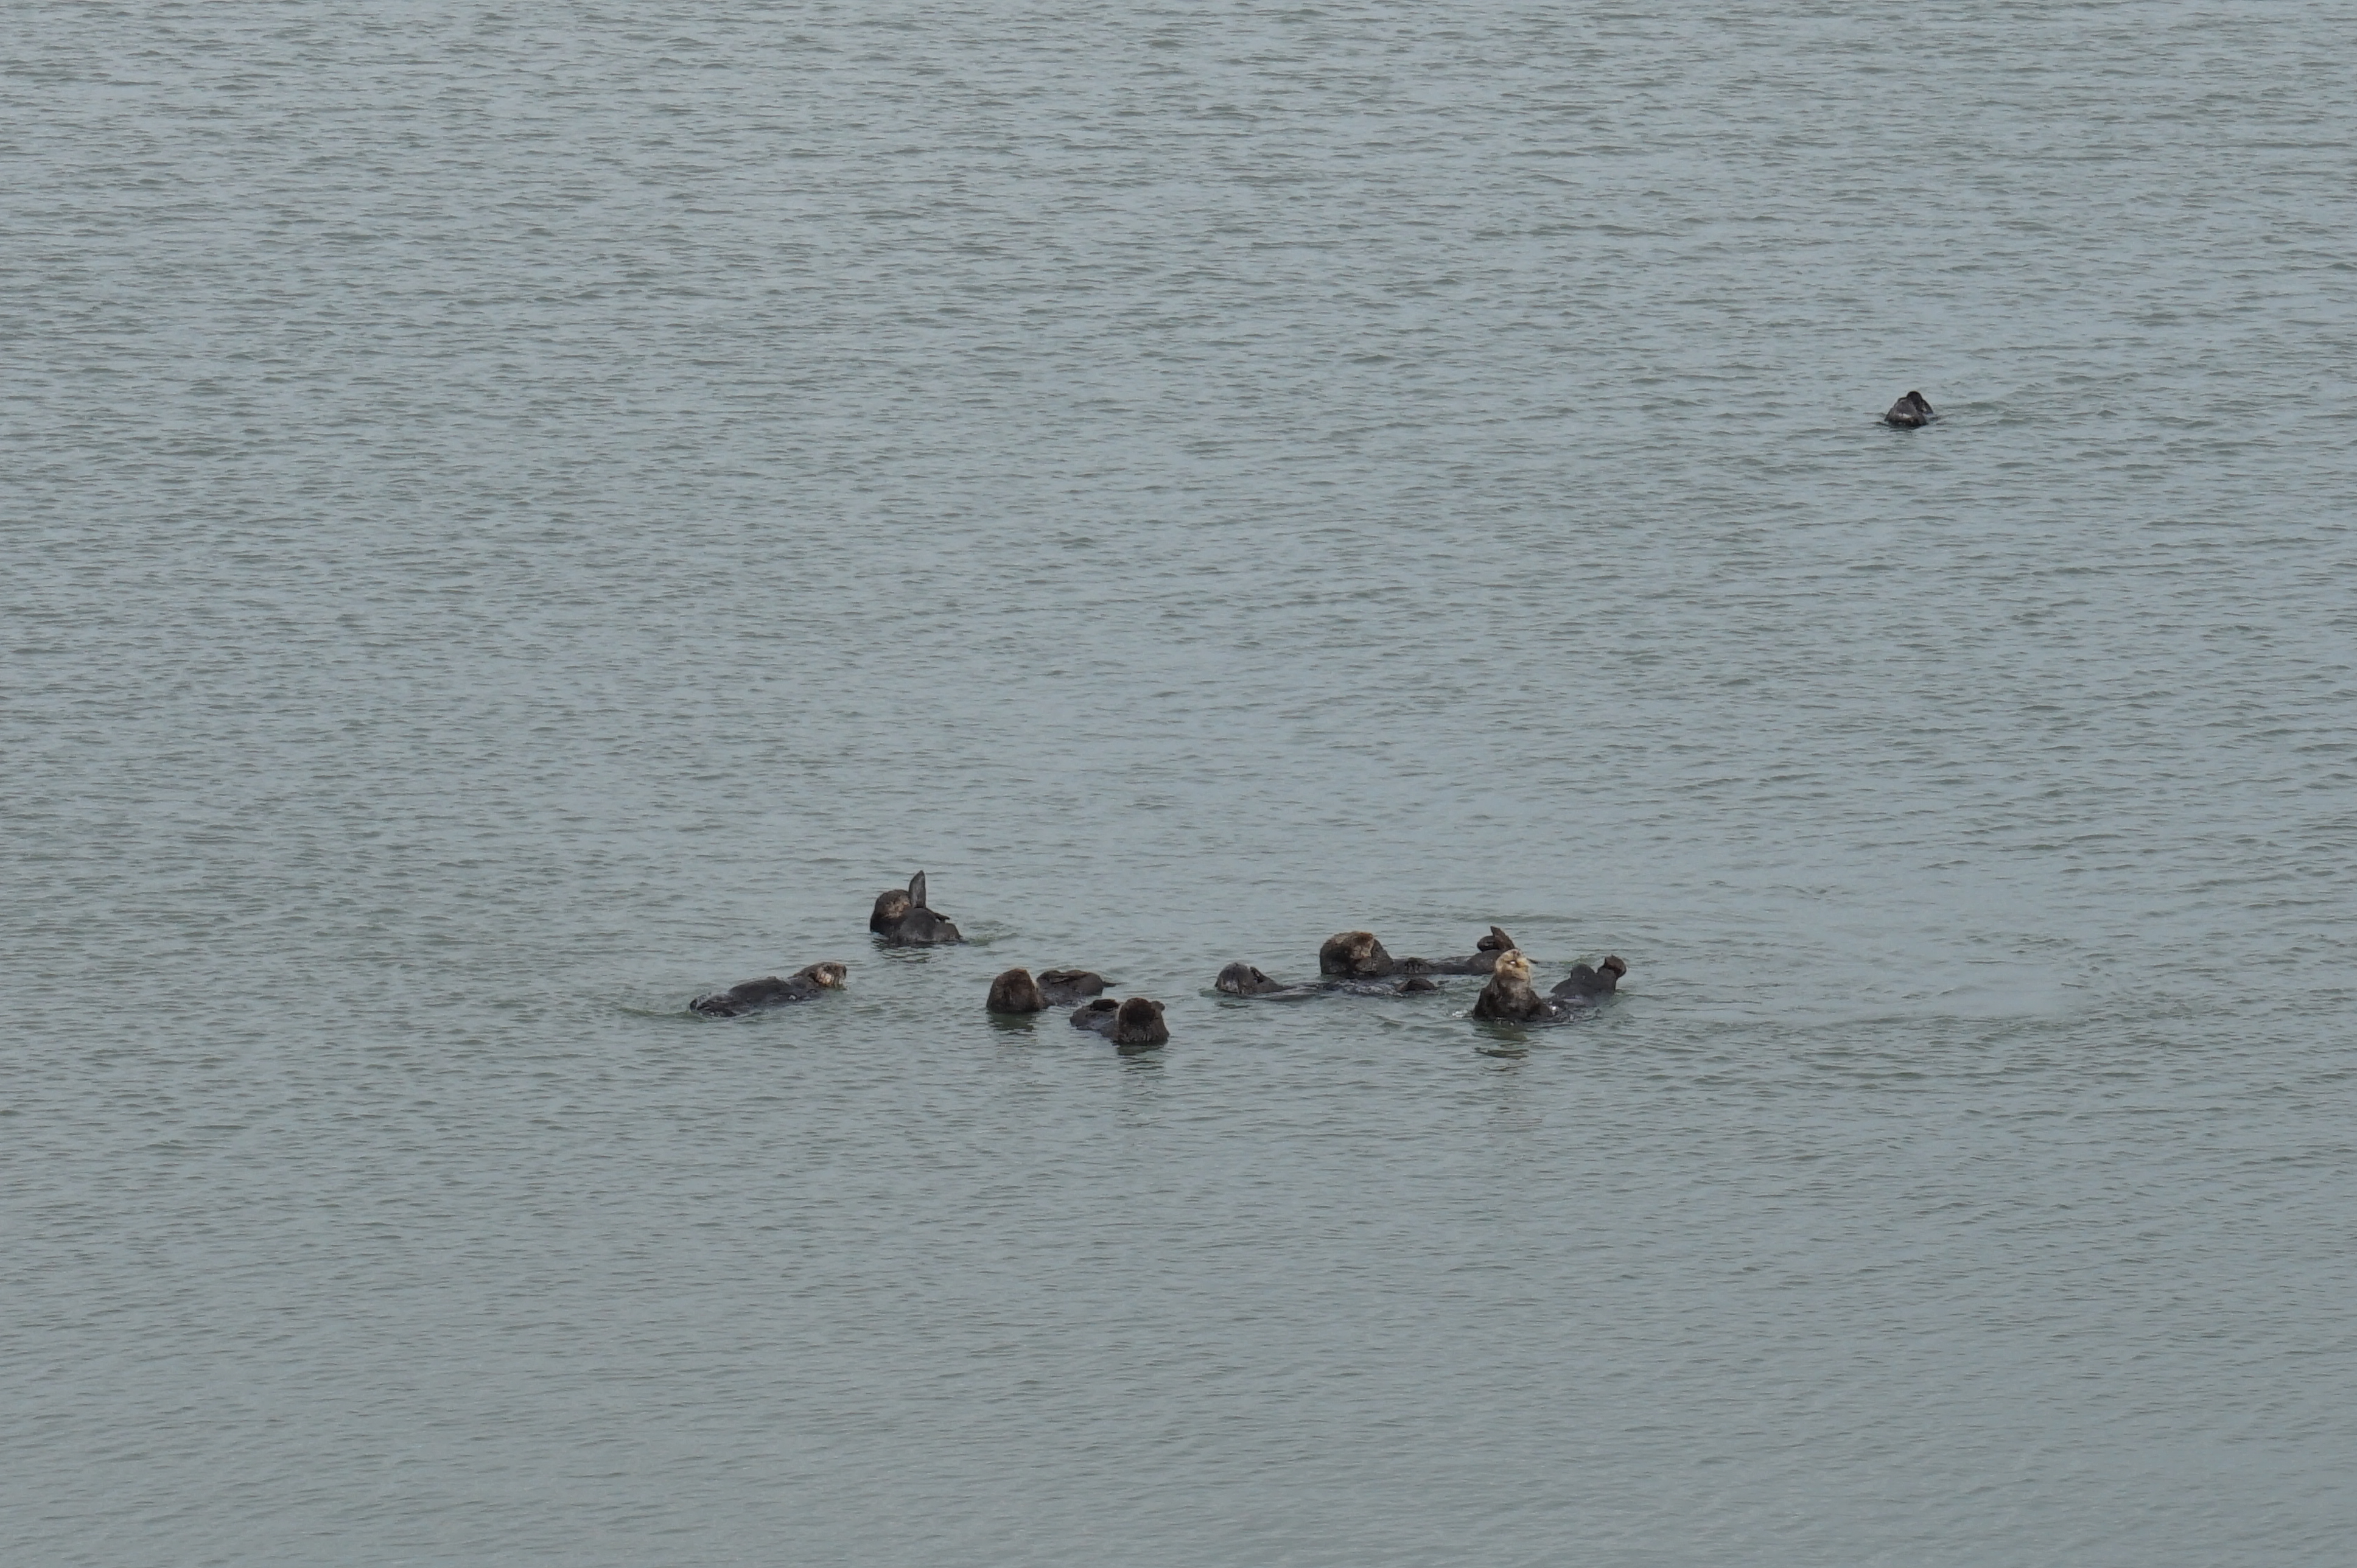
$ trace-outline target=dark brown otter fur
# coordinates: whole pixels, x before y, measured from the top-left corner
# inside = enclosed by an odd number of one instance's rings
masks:
[[[1910,390],[1893,404],[1883,417],[1885,424],[1906,428],[1919,428],[1936,419],[1937,415],[1920,392]]]
[[[1329,939],[1319,950],[1319,967],[1321,974],[1358,979],[1383,977],[1396,974],[1478,974],[1490,972],[1499,952],[1513,950],[1513,940],[1495,925],[1477,944],[1477,951],[1469,956],[1434,960],[1417,958],[1394,959],[1372,933],[1361,930],[1340,933]]]
[[[1613,993],[1617,988],[1617,981],[1628,972],[1626,961],[1615,955],[1606,957],[1600,965],[1593,968],[1585,964],[1575,964],[1566,978],[1552,988],[1551,994],[1558,998],[1592,999]]]
[[[1120,1004],[1112,998],[1100,997],[1074,1010],[1069,1020],[1073,1026],[1109,1035]]]
[[[1530,983],[1531,969],[1527,960],[1517,951],[1510,950],[1498,958],[1491,980],[1475,1003],[1472,1015],[1478,1018],[1514,1022],[1529,1021],[1549,1012],[1547,1001],[1536,995]]]
[[[893,946],[952,945],[963,942],[963,937],[953,923],[927,908],[926,874],[920,871],[913,876],[906,892],[889,889],[878,896],[871,912],[869,929]]]
[[[1051,1004],[1073,1004],[1101,994],[1110,983],[1094,972],[1077,970],[1053,970],[1041,972],[1038,977],[1039,985]]]
[[[725,992],[698,996],[689,1003],[691,1010],[708,1016],[727,1017],[812,999],[845,985],[847,976],[846,965],[830,961],[806,966],[790,978],[772,976],[739,983]]]
[[[991,983],[986,1003],[987,1011],[996,1014],[1027,1015],[1045,1011],[1050,1004],[1041,988],[1027,970],[1017,967],[1001,973]]]
[[[1116,1013],[1111,1034],[1114,1044],[1125,1049],[1143,1049],[1167,1045],[1170,1035],[1163,1017],[1163,1004],[1140,997],[1132,997],[1123,1002]]]

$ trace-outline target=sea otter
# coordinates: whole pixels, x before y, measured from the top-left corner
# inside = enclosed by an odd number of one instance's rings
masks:
[[[726,1017],[813,999],[827,991],[845,987],[847,977],[846,966],[839,961],[825,961],[807,966],[787,979],[771,976],[740,983],[726,991],[695,997],[688,1005],[692,1011],[709,1016]]]
[[[1413,958],[1394,960],[1371,932],[1361,930],[1340,933],[1325,941],[1318,956],[1322,975],[1363,979],[1399,974],[1475,974],[1490,972],[1499,953],[1514,949],[1513,940],[1493,924],[1489,933],[1478,941],[1476,953],[1465,957],[1434,960]]]
[[[1920,392],[1910,390],[1893,404],[1883,417],[1885,423],[1898,427],[1919,428],[1939,417]]]
[[[1583,963],[1574,965],[1567,977],[1552,988],[1551,994],[1558,998],[1591,1001],[1611,994],[1616,991],[1618,979],[1626,974],[1628,967],[1624,961],[1616,955],[1605,958],[1600,965],[1594,968]]]
[[[1415,975],[1394,984],[1375,980],[1340,978],[1303,984],[1289,984],[1274,980],[1257,967],[1240,961],[1226,965],[1215,980],[1215,989],[1226,994],[1247,997],[1290,999],[1337,993],[1358,994],[1418,994],[1438,991],[1436,983]]]
[[[1509,950],[1498,956],[1490,982],[1477,1000],[1471,1013],[1477,1018],[1512,1022],[1528,1022],[1549,1015],[1554,999],[1539,997],[1531,987],[1531,963],[1517,950]]]
[[[1036,980],[1027,970],[1018,967],[1001,973],[992,982],[986,1004],[988,1012],[1003,1014],[1032,1014],[1044,1011],[1050,1005],[1075,1002],[1102,993],[1108,983],[1093,972],[1061,970],[1043,972]]]
[[[1072,1026],[1109,1035],[1120,1004],[1113,998],[1100,997],[1074,1010],[1069,1020]]]
[[[1071,1025],[1104,1035],[1124,1049],[1145,1049],[1167,1044],[1169,1035],[1163,1016],[1164,1004],[1137,996],[1116,1004],[1110,998],[1100,997],[1071,1014]]]
[[[890,889],[877,896],[868,927],[890,946],[949,945],[962,943],[963,939],[953,923],[927,908],[927,878],[922,870],[912,877],[906,891]]]

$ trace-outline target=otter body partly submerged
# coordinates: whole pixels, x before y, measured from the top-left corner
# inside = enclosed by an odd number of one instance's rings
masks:
[[[951,945],[963,942],[956,925],[928,908],[926,874],[920,871],[912,877],[906,890],[891,889],[878,896],[872,909],[869,929],[890,946]]]
[[[692,1011],[709,1016],[737,1016],[748,1013],[811,1000],[846,984],[847,966],[835,961],[808,965],[789,978],[770,976],[740,983],[723,992],[695,997],[688,1005]]]

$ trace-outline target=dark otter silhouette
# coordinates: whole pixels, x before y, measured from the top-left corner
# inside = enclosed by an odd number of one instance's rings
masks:
[[[1110,1034],[1120,1004],[1113,998],[1100,997],[1074,1010],[1069,1020],[1074,1027],[1092,1030],[1103,1034]]]
[[[1288,999],[1337,993],[1358,994],[1415,994],[1438,991],[1436,983],[1415,975],[1394,984],[1371,980],[1342,978],[1305,984],[1289,984],[1274,980],[1257,967],[1240,961],[1226,965],[1215,980],[1215,990],[1236,996]]]
[[[1939,417],[1920,392],[1910,390],[1894,403],[1883,417],[1885,424],[1906,428],[1919,428]]]
[[[1514,949],[1513,940],[1493,924],[1489,933],[1479,940],[1474,955],[1432,961],[1419,958],[1394,959],[1372,932],[1358,930],[1340,933],[1327,940],[1319,950],[1320,974],[1356,979],[1376,978],[1392,975],[1464,974],[1489,973],[1499,953]]]
[[[1072,1026],[1104,1035],[1124,1049],[1145,1049],[1167,1044],[1169,1035],[1163,1016],[1164,1004],[1137,996],[1116,1004],[1110,998],[1101,997],[1078,1009],[1071,1016]]]
[[[1617,981],[1627,972],[1628,965],[1616,955],[1605,958],[1600,965],[1594,968],[1583,963],[1574,965],[1568,975],[1551,989],[1554,997],[1581,1000],[1595,1000],[1612,993],[1617,990]]]
[[[1018,967],[1001,973],[993,981],[986,1004],[987,1011],[1003,1014],[1035,1014],[1055,1004],[1073,1003],[1101,993],[1109,983],[1092,972],[1064,970],[1044,972],[1035,980],[1028,971]]]
[[[894,946],[950,945],[963,942],[963,937],[953,923],[927,908],[926,875],[921,870],[912,877],[906,891],[893,889],[878,895],[872,911],[868,929]]]
[[[787,979],[771,976],[740,983],[726,991],[695,997],[689,1004],[691,1010],[708,1016],[726,1017],[808,1000],[845,985],[847,967],[839,961],[825,961],[807,966]]]
[[[1050,1003],[1059,1004],[1075,1003],[1102,994],[1111,983],[1096,972],[1080,970],[1053,970],[1042,972],[1038,977],[1038,983]]]
[[[1047,1010],[1049,1004],[1048,998],[1028,970],[1018,967],[1001,973],[991,983],[986,1002],[986,1010],[995,1014],[1034,1014]]]

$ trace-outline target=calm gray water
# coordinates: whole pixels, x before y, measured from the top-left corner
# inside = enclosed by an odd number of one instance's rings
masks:
[[[2357,12],[2350,5],[590,6],[18,3],[0,37],[0,1559],[31,1564],[2332,1564],[2357,1537]],[[1365,924],[1402,952],[1459,952],[1496,919],[1541,966],[1624,954],[1624,994],[1583,1026],[1485,1034],[1469,998],[1245,1004],[1207,989],[1227,959],[1300,976],[1327,933]],[[1168,1004],[1169,1048],[1128,1059],[1060,1023],[985,1019],[986,978],[1009,964],[1092,966]],[[846,995],[736,1023],[684,1015],[691,993],[826,957],[853,965]],[[971,947],[877,951],[868,902],[920,866]],[[1910,435],[1874,417],[1914,386],[1947,418]]]

